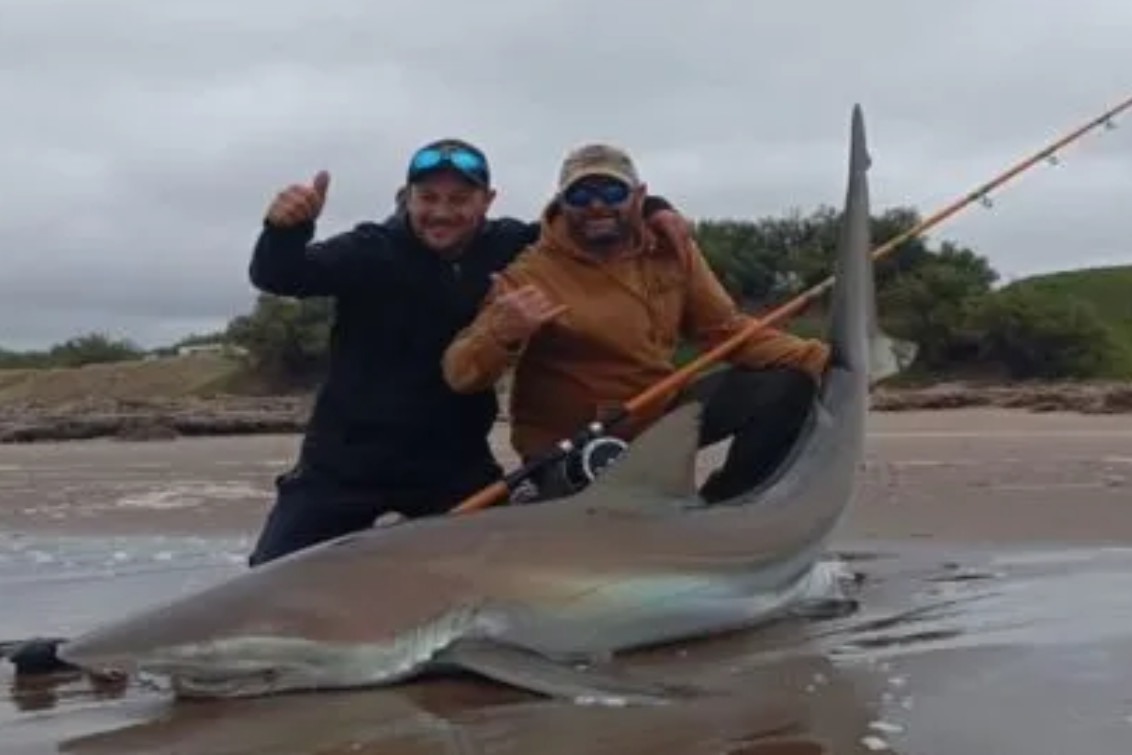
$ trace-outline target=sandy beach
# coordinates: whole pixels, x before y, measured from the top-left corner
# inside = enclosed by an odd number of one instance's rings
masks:
[[[873,413],[861,490],[841,536],[885,538],[927,537],[972,540],[1052,540],[1058,542],[1132,541],[1132,415],[1087,415],[988,409],[963,409],[950,411]],[[273,477],[291,465],[298,446],[297,434],[174,439],[138,442],[103,439],[79,442],[0,445],[0,531],[84,534],[196,534],[254,536],[273,496]],[[506,469],[518,465],[507,441],[508,425],[500,424],[492,439]],[[701,474],[719,462],[725,444],[701,453]]]
[[[398,689],[183,706],[146,687],[99,688],[78,677],[17,683],[0,663],[9,692],[0,701],[0,753],[398,753],[623,752],[789,754],[896,752],[904,754],[1126,752],[1132,748],[1132,588],[1132,428],[1130,414],[1092,415],[982,408],[873,414],[859,496],[833,547],[863,578],[857,613],[833,620],[788,621],[767,629],[638,655],[624,662],[667,678],[716,683],[736,692],[722,700],[665,711],[596,709],[543,701],[486,685],[441,680]],[[299,439],[292,434],[131,442],[102,440],[0,446],[0,639],[77,632],[111,616],[222,578],[238,569],[270,501],[272,477],[290,464]],[[715,448],[702,456],[705,469],[719,456]],[[496,445],[506,448],[503,424]]]

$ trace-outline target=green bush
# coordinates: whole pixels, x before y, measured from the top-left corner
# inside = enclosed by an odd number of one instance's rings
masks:
[[[42,351],[14,352],[0,349],[0,369],[39,368],[59,367],[66,368],[81,367],[87,365],[113,363],[137,359],[143,356],[145,352],[140,346],[128,340],[113,338],[106,334],[97,332],[73,337]]]
[[[1006,289],[1022,288],[1036,290],[1055,296],[1072,296],[1088,302],[1109,326],[1113,328],[1124,343],[1132,345],[1132,265],[1068,270],[1037,275],[1011,283]]]
[[[1003,365],[1010,377],[1017,379],[1093,378],[1113,375],[1124,368],[1124,348],[1113,329],[1104,321],[1089,302],[1071,296],[1050,294],[1036,289],[1017,288],[1001,290],[985,297],[972,309],[969,319],[972,329],[980,333],[980,359]]]
[[[262,375],[300,384],[317,380],[325,370],[333,308],[331,299],[308,299],[300,300],[260,294],[250,314],[235,318],[229,325],[227,335],[231,342],[245,348],[254,369]]]

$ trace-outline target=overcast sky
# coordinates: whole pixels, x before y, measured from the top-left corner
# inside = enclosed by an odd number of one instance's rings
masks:
[[[451,134],[472,139],[489,152],[500,190],[495,212],[532,218],[547,197],[562,153],[581,141],[611,140],[630,148],[651,188],[692,216],[762,216],[842,201],[850,106],[862,103],[870,137],[874,208],[912,203],[927,215],[1066,131],[1132,95],[1132,1],[955,0],[946,4],[892,0],[845,2],[514,0],[350,0],[172,3],[136,0],[4,0],[0,28],[0,261],[0,346],[33,348],[96,328],[152,346],[216,327],[251,306],[247,261],[266,204],[278,189],[326,167],[333,178],[321,234],[387,214],[409,151],[424,141]],[[1092,133],[1065,150],[1060,167],[1036,167],[1002,190],[992,211],[973,206],[932,232],[977,248],[1006,276],[1132,260],[1127,223],[1132,201],[1132,122],[1131,118],[1114,131]]]

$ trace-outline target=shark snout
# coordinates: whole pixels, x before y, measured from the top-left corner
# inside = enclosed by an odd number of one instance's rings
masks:
[[[356,676],[367,678],[376,663],[378,673],[392,662],[380,648],[355,648],[278,636],[237,635],[182,642],[132,644],[129,637],[85,638],[62,645],[57,653],[61,659],[95,674],[134,674],[138,672],[166,677],[177,695],[184,697],[247,697],[317,687],[337,679]]]
[[[115,652],[109,649],[67,643],[58,648],[58,656],[66,662],[95,674],[131,674],[141,671],[165,676],[170,680],[174,691],[181,697],[236,697],[262,695],[285,689],[301,669],[292,668],[282,659],[250,659],[219,652],[214,648],[188,646],[160,648],[148,653],[128,652]]]
[[[64,662],[91,672],[133,672],[136,668],[137,658],[136,654],[121,652],[114,652],[111,648],[100,647],[96,644],[72,641],[63,642],[56,650],[57,657]]]

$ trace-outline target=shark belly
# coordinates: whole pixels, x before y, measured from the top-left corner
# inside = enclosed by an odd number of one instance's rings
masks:
[[[476,613],[465,609],[456,609],[426,623],[412,627],[390,639],[376,639],[372,642],[338,642],[280,633],[240,633],[199,643],[167,647],[138,659],[136,665],[138,670],[167,676],[176,695],[183,697],[243,697],[282,692],[365,687],[396,683],[415,676],[428,669],[436,654],[464,637],[475,635]]]
[[[579,582],[576,586],[580,597],[551,605],[500,606],[486,611],[482,617],[482,634],[499,642],[519,646],[554,658],[593,658],[645,647],[755,627],[775,619],[808,597],[829,597],[817,594],[829,580],[814,579],[820,567],[811,553],[797,558],[745,572],[732,573],[644,575]]]

